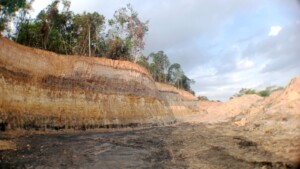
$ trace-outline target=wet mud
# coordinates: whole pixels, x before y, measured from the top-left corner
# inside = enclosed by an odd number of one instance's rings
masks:
[[[186,123],[177,125],[162,127],[154,127],[146,129],[119,131],[91,133],[85,132],[74,134],[64,134],[36,135],[24,137],[20,137],[12,139],[17,145],[17,150],[0,151],[0,168],[104,168],[112,169],[115,168],[212,168],[221,169],[230,168],[245,169],[262,168],[266,169],[271,168],[297,168],[296,164],[290,162],[283,157],[279,157],[263,149],[260,144],[244,136],[239,128],[231,128],[230,125],[222,124],[209,125],[207,124],[198,124],[196,125]],[[2,139],[9,139],[4,137],[2,135]]]

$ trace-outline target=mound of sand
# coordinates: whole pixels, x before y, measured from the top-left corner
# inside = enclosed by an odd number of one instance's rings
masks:
[[[191,121],[196,122],[202,122],[213,123],[229,121],[231,118],[245,112],[246,111],[255,103],[263,99],[262,98],[262,97],[255,95],[245,95],[245,96],[232,99],[225,103],[220,102],[202,101],[199,102],[199,107],[200,117],[195,118]]]
[[[247,131],[252,138],[258,138],[262,136],[269,139],[260,140],[264,148],[269,151],[280,156],[285,157],[293,161],[297,162],[299,156],[300,144],[299,139],[300,141],[300,79],[299,77],[292,80],[288,86],[283,90],[272,93],[271,95],[260,102],[254,104],[244,113],[236,117],[234,124],[243,127],[244,131]]]
[[[240,126],[245,126],[249,130],[253,130],[260,129],[269,130],[269,128],[275,131],[274,125],[283,127],[281,129],[286,129],[290,128],[294,130],[295,126],[300,130],[300,78],[294,78],[290,83],[284,90],[278,91],[273,93],[268,97],[261,101],[254,104],[242,115],[236,118],[236,124]]]
[[[198,122],[215,123],[229,121],[233,119],[235,125],[245,128],[250,131],[257,129],[267,131],[271,129],[274,130],[274,125],[281,126],[282,130],[291,130],[296,128],[300,130],[300,78],[294,78],[290,83],[284,90],[273,92],[270,97],[263,98],[257,95],[246,95],[232,99],[225,103],[219,102],[203,101],[199,101],[198,105],[199,107],[199,113],[190,117],[186,117],[185,121],[192,122]],[[262,129],[258,129],[258,127],[263,127]]]
[[[198,109],[199,113],[181,116],[179,118],[180,121],[192,123],[213,123],[228,122],[230,123],[224,123],[224,128],[225,127],[232,127],[242,132],[240,134],[247,138],[256,142],[265,150],[279,156],[294,162],[298,162],[299,159],[300,141],[300,78],[294,78],[285,89],[272,93],[270,97],[263,98],[257,95],[246,95],[232,99],[225,103],[208,101],[198,101]],[[232,124],[234,125],[226,126],[225,124]],[[232,134],[232,132],[227,134]]]

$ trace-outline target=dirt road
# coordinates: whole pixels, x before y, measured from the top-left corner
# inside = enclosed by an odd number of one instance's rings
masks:
[[[208,168],[217,169],[234,168],[238,169],[269,168],[297,168],[295,164],[282,157],[277,156],[267,151],[257,142],[243,136],[243,132],[237,128],[233,128],[228,124],[195,124],[195,125],[184,123],[171,126],[128,131],[118,131],[107,133],[93,133],[46,135],[37,135],[26,137],[19,137],[12,140],[17,144],[18,151],[0,151],[0,168],[98,168],[107,168],[111,169],[116,168]]]

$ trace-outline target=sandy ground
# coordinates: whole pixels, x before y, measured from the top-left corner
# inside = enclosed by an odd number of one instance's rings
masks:
[[[265,149],[259,138],[253,138],[243,135],[244,132],[239,128],[229,123],[208,124],[204,123],[193,124],[189,123],[179,123],[172,126],[158,127],[129,131],[117,131],[106,133],[91,133],[59,134],[23,136],[11,139],[17,146],[17,150],[10,150],[0,151],[0,168],[206,168],[210,169],[237,168],[251,169],[256,168],[297,168],[296,164],[291,161],[289,157],[280,156]]]

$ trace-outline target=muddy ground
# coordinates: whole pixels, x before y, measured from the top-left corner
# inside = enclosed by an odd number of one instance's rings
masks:
[[[95,132],[93,133],[85,132],[74,134],[60,134],[24,136],[11,139],[17,144],[17,150],[12,150],[0,151],[0,168],[93,168],[97,169],[104,168],[112,169],[127,168],[179,168],[232,169],[247,169],[260,168],[264,169],[273,168],[298,168],[295,163],[290,162],[287,157],[278,156],[264,149],[258,139],[253,139],[244,136],[242,129],[236,128],[231,125],[226,123],[212,124],[195,124],[184,123],[165,127],[157,127],[145,129],[107,132]],[[2,139],[10,139],[2,134]]]

